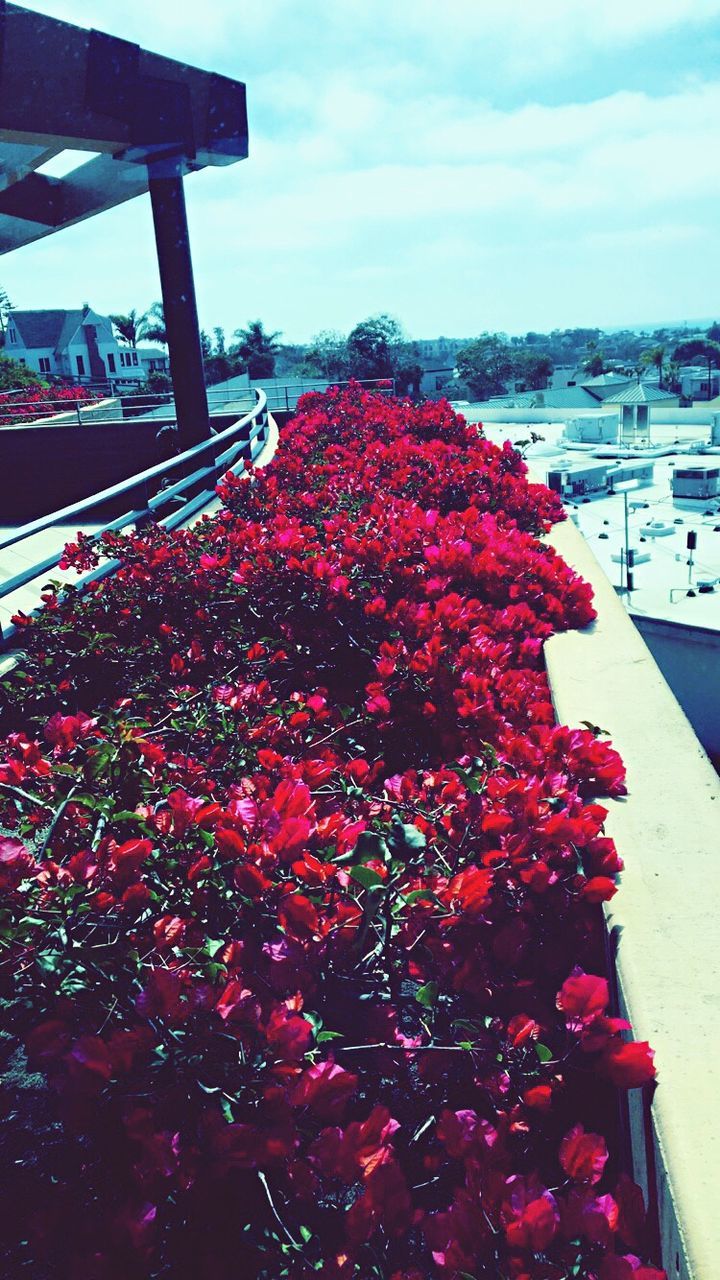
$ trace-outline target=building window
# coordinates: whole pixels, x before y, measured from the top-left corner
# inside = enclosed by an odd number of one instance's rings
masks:
[[[8,341],[13,344],[17,343],[17,334],[13,326],[9,324],[8,329]]]
[[[132,353],[132,362],[134,366],[138,366],[138,354],[135,350]]]
[[[116,373],[116,366],[115,357],[113,353],[108,353],[107,359],[108,365],[108,369],[110,373]]]
[[[39,369],[41,373],[49,373],[51,369],[50,357],[39,357]]]
[[[78,376],[83,376],[85,372],[84,359],[82,355],[78,355],[76,358],[77,366],[77,372]]]

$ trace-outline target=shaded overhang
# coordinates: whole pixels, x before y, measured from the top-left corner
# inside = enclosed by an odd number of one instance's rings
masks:
[[[179,176],[213,165],[227,165],[248,156],[246,93],[243,83],[146,51],[136,44],[45,16],[0,0],[0,253],[4,253],[99,213],[147,191],[150,177]],[[61,178],[36,171],[64,151],[88,151],[92,157]]]

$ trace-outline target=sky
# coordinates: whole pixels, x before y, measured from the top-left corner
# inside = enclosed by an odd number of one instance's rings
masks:
[[[513,333],[579,325],[613,326],[677,322],[720,314],[720,0],[389,0],[70,0],[29,0],[29,7],[81,25],[91,26],[247,83],[251,156],[238,164],[194,174],[185,181],[201,325],[232,331],[257,317],[288,342],[305,342],[321,330],[349,331],[361,318],[385,312],[397,317],[410,337],[468,337],[489,329]],[[160,295],[149,200],[145,196],[3,258],[0,281],[17,307],[75,307],[86,301],[103,314],[145,308]]]

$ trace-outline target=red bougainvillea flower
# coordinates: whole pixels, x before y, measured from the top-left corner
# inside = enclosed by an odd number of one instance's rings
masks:
[[[8,1274],[117,1280],[165,1275],[341,1280],[487,1277],[544,1280],[573,1274],[600,1280],[652,1280],[642,1195],[624,1175],[609,1183],[623,1156],[613,1118],[612,1090],[642,1087],[654,1077],[652,1054],[612,1007],[604,967],[602,903],[612,896],[623,861],[604,829],[603,797],[625,794],[625,767],[612,745],[589,729],[556,725],[542,653],[547,638],[593,619],[592,591],[541,538],[564,514],[558,496],[530,482],[518,451],[494,446],[443,401],[417,405],[353,385],[303,397],[270,466],[222,477],[218,512],[175,532],[150,523],[130,534],[77,535],[63,558],[82,572],[108,558],[120,568],[78,591],[46,591],[45,609],[23,623],[23,657],[3,681],[0,750],[0,990],[17,1080],[27,1057],[33,1098],[43,1135],[15,1121],[5,1215],[14,1238],[1,1250]]]
[[[532,1180],[528,1180],[518,1175],[514,1175],[506,1181],[505,1196],[502,1203],[501,1214],[508,1243],[514,1248],[526,1249],[536,1253],[543,1251],[549,1246],[557,1231],[560,1219],[557,1203],[551,1192]]]
[[[566,1174],[574,1181],[593,1185],[601,1179],[608,1157],[608,1150],[605,1141],[600,1135],[586,1132],[581,1125],[576,1125],[563,1138],[559,1151],[560,1162]]]

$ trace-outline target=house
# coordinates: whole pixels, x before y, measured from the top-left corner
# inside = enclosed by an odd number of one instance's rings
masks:
[[[151,373],[159,372],[168,373],[170,369],[168,352],[159,347],[139,347],[137,353],[139,356],[140,362],[146,376]]]
[[[143,382],[146,376],[136,348],[118,342],[110,319],[95,312],[87,305],[78,310],[13,310],[9,312],[6,336],[6,355],[43,375],[83,382]]]
[[[422,394],[432,397],[445,388],[447,383],[451,381],[455,372],[453,364],[447,362],[431,361],[421,360],[422,372],[419,389]]]
[[[684,397],[694,400],[711,400],[720,394],[720,372],[715,369],[711,370],[710,379],[708,377],[708,369],[706,364],[702,366],[683,366],[679,372],[681,392]]]

